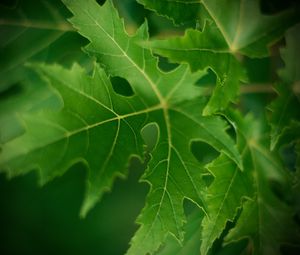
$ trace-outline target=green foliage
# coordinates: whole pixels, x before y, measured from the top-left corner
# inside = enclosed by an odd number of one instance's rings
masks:
[[[169,24],[168,31],[180,31],[182,35],[173,36],[161,29],[157,31],[161,40],[149,37],[148,29],[160,18],[144,13],[150,18],[136,29],[132,22],[120,18],[118,10],[127,18],[131,9],[124,10],[125,3],[109,0],[101,5],[94,0],[62,0],[63,3],[41,1],[46,7],[45,14],[38,18],[25,0],[13,10],[24,10],[30,19],[24,19],[13,11],[3,18],[1,30],[8,29],[10,37],[1,41],[1,51],[5,56],[3,73],[0,77],[2,95],[0,104],[1,138],[0,171],[10,178],[37,170],[41,186],[63,174],[79,162],[86,169],[85,190],[80,216],[85,217],[107,191],[111,190],[116,177],[127,177],[131,157],[136,157],[147,166],[140,180],[150,186],[143,210],[137,218],[139,227],[132,239],[127,254],[203,254],[283,254],[300,246],[299,226],[296,219],[300,217],[299,186],[300,109],[299,97],[299,25],[294,26],[299,20],[297,5],[271,15],[262,13],[258,1],[156,1],[138,0],[148,9],[173,21],[176,28]],[[279,94],[275,100],[256,94],[276,91],[268,84],[250,84],[257,78],[250,75],[249,62],[253,61],[257,68],[270,68],[265,64],[272,60],[283,63],[275,80],[268,80]],[[172,71],[162,71],[163,60],[152,53],[168,58],[169,62],[179,64],[175,67],[165,64]],[[16,41],[24,46],[22,54],[18,48],[13,55],[7,50],[16,48]],[[31,30],[42,39],[28,45],[27,40],[37,40],[30,34]],[[270,46],[281,53],[270,57]],[[19,36],[18,26],[30,27]],[[16,94],[12,92],[16,86],[23,89]],[[286,42],[285,47],[280,40],[284,35]],[[51,53],[44,58],[43,50]],[[65,19],[70,16],[69,23]]]

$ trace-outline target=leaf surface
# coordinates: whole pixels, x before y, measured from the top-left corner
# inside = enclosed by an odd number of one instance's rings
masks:
[[[273,101],[269,107],[272,113],[270,120],[271,129],[271,149],[274,149],[279,140],[281,140],[281,144],[286,144],[299,138],[299,128],[300,114],[299,110],[300,106],[300,87],[299,83],[300,81],[299,40],[300,25],[299,24],[288,30],[286,34],[286,47],[281,49],[281,56],[285,64],[285,67],[279,70],[279,74],[282,80],[276,87],[278,97]]]
[[[168,58],[172,62],[180,63],[184,62],[189,63],[192,70],[210,68],[217,74],[217,83],[209,102],[204,110],[204,114],[208,115],[225,109],[229,103],[234,102],[239,92],[239,87],[240,81],[247,81],[245,72],[237,59],[242,59],[241,55],[252,57],[265,57],[269,55],[269,45],[283,36],[284,31],[289,27],[297,22],[299,17],[294,9],[287,10],[281,13],[274,15],[263,15],[260,10],[258,1],[249,1],[245,0],[237,1],[209,1],[203,0],[198,3],[209,13],[212,23],[207,22],[202,31],[190,29],[186,31],[184,37],[178,37],[162,40],[154,40],[148,45],[157,53]],[[146,3],[146,6],[155,5],[155,3]],[[177,1],[168,4],[175,6]],[[156,6],[159,12],[160,8]],[[168,11],[167,7],[164,11]]]
[[[147,8],[156,12],[161,15],[165,16],[171,19],[175,24],[182,25],[194,25],[195,21],[201,20],[203,22],[204,11],[202,6],[200,5],[198,1],[192,0],[179,1],[177,0],[162,0],[158,1],[144,0],[138,0],[138,2],[142,4]],[[181,10],[185,10],[184,12]]]
[[[250,57],[261,57],[269,55],[268,46],[282,36],[286,29],[299,21],[296,8],[289,9],[274,15],[266,15],[261,13],[259,0],[252,1],[242,0],[238,1],[232,0],[220,0],[179,1],[175,0],[167,1],[167,8],[164,8],[163,1],[154,1],[140,0],[147,7],[176,20],[181,20],[178,16],[178,8],[185,9],[187,13],[194,15],[194,20],[196,15],[192,13],[198,10],[200,17],[204,13],[208,13],[209,18],[214,22],[223,36],[231,52],[237,52]],[[200,12],[201,8],[205,10],[205,12]]]
[[[157,255],[183,255],[187,254],[192,255],[197,255],[199,254],[200,246],[200,238],[199,238],[201,234],[201,222],[203,218],[203,213],[202,213],[198,210],[194,210],[188,215],[187,220],[187,222],[185,226],[185,233],[183,245],[179,245],[174,238],[170,237],[167,239],[165,244],[160,251],[155,254]]]
[[[68,31],[72,31],[72,28],[65,19],[66,15],[66,10],[61,2],[57,0],[51,1],[43,1],[22,0],[18,1],[11,1],[8,6],[0,4],[0,31],[1,35],[0,42],[0,52],[1,56],[0,65],[0,92],[26,77],[26,71],[22,65],[29,59],[30,59],[37,55],[59,39]]]
[[[233,222],[237,214],[238,209],[242,207],[243,200],[252,196],[252,185],[248,169],[242,173],[226,156],[222,155],[208,166],[208,168],[214,176],[214,181],[208,189],[206,195],[206,202],[208,205],[208,216],[204,218],[202,225],[201,240],[202,238],[201,247],[201,254],[208,254],[208,252],[215,240],[220,237],[225,228],[228,221]],[[242,152],[242,156],[244,157],[249,153],[248,148],[244,146]]]
[[[87,165],[89,169],[87,184],[87,195],[81,212],[83,216],[100,197],[104,190],[110,189],[111,183],[116,174],[124,175],[129,156],[133,154],[141,155],[142,150],[142,142],[140,137],[135,137],[145,120],[147,111],[141,113],[140,119],[135,119],[132,107],[137,103],[133,100],[128,102],[124,99],[111,93],[112,89],[109,81],[103,70],[96,66],[93,78],[88,77],[83,69],[76,65],[69,71],[59,66],[43,66],[35,66],[48,79],[51,84],[59,93],[63,100],[64,106],[60,113],[47,110],[34,114],[27,114],[23,116],[26,127],[25,134],[5,144],[1,156],[1,161],[9,176],[12,176],[27,172],[33,168],[39,168],[40,178],[41,183],[45,183],[54,177],[61,175],[73,164],[80,161]],[[132,113],[132,119],[124,121],[119,115],[127,116],[128,112]],[[105,140],[101,134],[105,134]]]
[[[149,47],[159,54],[169,58],[173,62],[180,63],[185,62],[189,64],[192,71],[201,70],[208,68],[212,69],[217,76],[217,83],[209,102],[204,110],[204,114],[211,114],[219,110],[224,110],[230,102],[234,102],[238,93],[240,80],[246,80],[246,75],[239,61],[231,53],[223,36],[215,25],[211,24],[207,24],[202,32],[198,30],[188,29],[183,37],[177,37],[164,40],[154,40],[149,43]]]
[[[192,85],[205,74],[202,71],[191,73],[187,65],[182,65],[170,73],[162,73],[157,66],[157,59],[153,57],[150,51],[141,47],[138,42],[148,39],[146,24],[141,26],[134,36],[129,36],[126,32],[122,21],[110,0],[100,7],[94,0],[83,1],[65,0],[64,2],[74,15],[71,21],[83,36],[89,39],[90,43],[86,48],[89,53],[97,58],[106,71],[96,65],[92,76],[86,75],[84,70],[77,65],[68,70],[56,65],[35,65],[34,68],[40,72],[58,92],[65,106],[59,111],[44,111],[23,116],[26,127],[26,134],[4,145],[1,160],[1,167],[11,176],[25,173],[38,167],[42,183],[62,174],[74,163],[83,162],[88,168],[87,191],[81,212],[83,216],[100,199],[104,191],[109,190],[116,175],[126,176],[128,159],[133,153],[142,157],[144,144],[139,131],[148,123],[156,123],[159,130],[159,136],[157,144],[151,155],[151,161],[142,179],[152,185],[147,198],[146,205],[138,219],[141,226],[133,239],[128,254],[143,254],[155,252],[169,234],[173,235],[180,243],[183,239],[182,229],[185,218],[182,205],[183,199],[188,198],[206,211],[203,201],[203,191],[204,185],[201,177],[202,169],[190,149],[191,140],[200,140],[209,144],[229,157],[241,168],[241,161],[239,153],[232,140],[226,132],[226,122],[218,117],[204,117],[200,114],[205,102],[200,98],[202,90]],[[115,93],[105,72],[112,76],[124,77],[130,84],[134,92],[133,96],[125,97]]]
[[[249,181],[252,185],[252,189],[253,193],[251,199],[245,202],[243,206],[242,211],[234,227],[225,238],[225,241],[236,241],[244,238],[248,238],[250,243],[250,248],[253,254],[280,254],[280,246],[283,244],[298,244],[300,239],[293,217],[293,208],[284,201],[274,194],[274,188],[271,184],[276,185],[287,192],[289,185],[291,185],[291,179],[276,156],[268,151],[264,138],[264,129],[262,125],[252,120],[248,117],[244,122],[241,118],[236,116],[232,119],[239,127],[240,133],[246,140],[249,153],[243,157],[245,164],[245,172],[250,171]]]
[[[232,1],[224,0],[220,1],[214,0],[203,0],[202,3],[210,14],[212,18],[219,28],[232,52],[237,52],[250,57],[261,57],[269,55],[268,48],[269,45],[283,35],[284,31],[299,20],[296,9],[292,9],[273,15],[263,15],[260,10],[259,1],[251,1],[243,0],[239,1],[231,0]]]

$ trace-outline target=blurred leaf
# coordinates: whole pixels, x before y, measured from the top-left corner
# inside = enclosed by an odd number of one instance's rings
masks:
[[[181,1],[167,1],[167,5],[162,1],[155,1],[139,0],[149,8],[174,19],[182,22],[181,19],[186,20],[182,14],[187,12],[188,17],[192,17],[197,18],[195,13],[200,12],[201,8],[204,8],[216,25],[223,36],[231,53],[239,53],[251,57],[261,57],[269,55],[268,46],[282,36],[286,29],[299,21],[299,16],[297,11],[297,7],[286,10],[281,13],[273,15],[263,15],[260,10],[259,2],[258,0],[252,1],[242,0],[238,1],[234,0],[205,0],[197,2],[193,1],[179,2]],[[180,19],[179,12],[181,15]]]
[[[286,67],[279,70],[279,74],[283,81],[277,85],[278,96],[269,107],[272,113],[270,120],[270,124],[272,129],[271,136],[271,149],[274,149],[280,138],[282,144],[289,143],[299,139],[299,126],[300,118],[300,79],[299,42],[300,24],[287,31],[286,38],[286,48],[281,49],[281,55]],[[290,139],[285,140],[287,137]]]
[[[253,1],[243,0],[238,1],[234,0],[203,0],[202,3],[216,24],[226,41],[231,52],[237,52],[250,57],[261,57],[269,55],[268,46],[282,36],[287,28],[299,21],[299,16],[296,8],[292,8],[276,15],[263,15],[260,10],[258,0]]]
[[[96,66],[92,77],[87,76],[79,66],[74,65],[70,71],[58,66],[36,65],[32,66],[48,78],[52,86],[58,91],[64,102],[64,108],[59,112],[45,111],[35,114],[22,115],[26,125],[26,134],[4,145],[1,162],[2,168],[11,176],[25,173],[38,167],[42,183],[62,174],[75,162],[82,161],[87,165],[89,170],[87,190],[81,213],[85,215],[101,196],[105,190],[109,190],[116,175],[125,176],[127,172],[126,167],[130,154],[143,155],[143,142],[139,132],[148,121],[155,122],[159,125],[160,138],[143,179],[153,184],[147,199],[147,204],[138,220],[143,224],[133,240],[129,253],[155,251],[170,231],[181,241],[183,236],[182,227],[184,219],[182,203],[185,196],[202,206],[202,183],[196,161],[189,149],[190,140],[197,139],[207,142],[217,149],[222,151],[240,165],[239,155],[231,140],[225,131],[226,124],[217,117],[204,118],[194,111],[195,103],[201,107],[201,102],[197,97],[202,92],[192,85],[202,76],[202,72],[191,74],[186,66],[181,66],[171,73],[161,73],[156,65],[157,60],[146,50],[134,44],[136,40],[143,40],[148,37],[143,25],[134,37],[130,37],[125,33],[123,25],[110,0],[101,7],[93,1],[84,1],[86,9],[82,9],[78,1],[66,1],[67,6],[74,14],[72,21],[91,42],[86,49],[94,53],[101,61],[109,73],[116,76],[127,78],[134,91],[135,96],[125,97],[116,94],[103,70]],[[184,127],[188,135],[184,136],[176,130],[182,130],[182,123],[190,123]],[[193,99],[192,106],[184,102]],[[160,226],[161,220],[164,221],[165,227]],[[189,84],[190,88],[186,89],[185,84]],[[162,83],[158,82],[159,76]]]
[[[207,254],[210,248],[216,239],[219,238],[225,228],[227,222],[229,221],[233,222],[238,210],[242,205],[243,198],[252,196],[252,185],[251,178],[249,178],[249,170],[245,169],[246,171],[242,172],[224,155],[222,155],[207,167],[215,178],[211,185],[208,189],[206,195],[206,202],[208,205],[208,216],[204,218],[202,223],[201,240],[201,254]],[[244,143],[242,150],[242,157],[244,157],[250,152]]]
[[[0,31],[1,35],[0,42],[0,52],[1,56],[0,65],[0,91],[6,90],[7,88],[21,80],[26,76],[23,66],[24,62],[33,57],[57,40],[67,31],[71,31],[72,27],[66,22],[67,11],[63,4],[58,0],[19,0],[12,6],[0,5]]]
[[[241,127],[238,123],[243,123],[241,116],[232,118],[237,126],[241,135],[245,137],[249,151],[248,155],[243,159],[245,163],[245,171],[251,172],[253,194],[251,199],[244,204],[242,211],[234,227],[225,238],[225,242],[230,242],[240,240],[244,238],[249,238],[252,254],[280,254],[280,246],[283,244],[299,244],[300,238],[297,228],[293,219],[293,207],[288,205],[282,200],[274,194],[271,184],[272,182],[280,186],[284,193],[289,192],[288,188],[292,181],[287,174],[277,158],[268,151],[263,138],[259,124],[248,118]]]
[[[19,117],[23,114],[45,108],[52,109],[58,109],[61,107],[61,103],[59,99],[55,94],[46,84],[42,79],[32,71],[26,70],[25,74],[27,76],[25,80],[22,84],[12,87],[4,93],[1,94],[0,99],[0,144],[4,143],[21,134],[25,131],[22,123]]]
[[[178,63],[185,62],[189,63],[192,70],[211,68],[218,76],[216,87],[211,97],[209,102],[204,110],[204,114],[207,115],[224,110],[230,102],[234,102],[239,92],[239,82],[246,80],[244,71],[237,60],[242,55],[253,57],[264,57],[269,55],[268,46],[281,37],[286,29],[297,22],[299,17],[294,9],[289,10],[282,13],[270,16],[262,15],[260,11],[258,1],[210,1],[203,1],[201,2],[215,23],[211,24],[207,23],[202,32],[190,29],[186,31],[184,36],[158,41],[152,41],[149,45],[155,52],[170,59],[170,61]],[[178,3],[174,0],[174,3],[170,2],[170,6]]]
[[[277,99],[273,101],[269,108],[272,113],[270,121],[271,127],[272,128],[271,135],[271,149],[274,149],[279,140],[281,140],[281,143],[288,143],[299,137],[299,124],[295,126],[295,121],[300,121],[300,102],[299,98],[295,95],[294,91],[286,84],[278,84],[277,91],[279,95]],[[283,137],[288,137],[284,135],[285,131],[291,139],[284,141]],[[291,132],[294,133],[294,137],[291,136]]]
[[[173,237],[169,236],[166,241],[166,243],[159,252],[155,253],[157,255],[198,255],[200,250],[201,221],[203,217],[203,213],[198,209],[199,210],[195,209],[194,210],[187,218],[187,222],[185,226],[185,230],[184,241],[182,245],[179,245],[179,244]]]
[[[206,14],[204,9],[197,1],[193,0],[180,1],[176,0],[162,0],[158,1],[144,0],[138,0],[139,3],[143,4],[147,8],[156,12],[161,15],[165,16],[171,19],[176,24],[181,24],[193,26],[200,25],[199,22],[201,22],[204,26],[204,18]],[[181,10],[185,10],[184,12]]]
[[[286,47],[281,49],[280,53],[285,65],[283,69],[279,70],[279,74],[282,79],[286,82],[292,83],[293,82],[299,82],[300,80],[300,60],[299,62],[300,54],[300,47],[299,43],[300,39],[300,24],[298,24],[293,27],[288,30],[287,30],[285,38],[286,42]]]

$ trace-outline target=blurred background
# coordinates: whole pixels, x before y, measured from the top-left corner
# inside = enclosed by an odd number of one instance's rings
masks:
[[[23,177],[18,177],[8,181],[4,175],[0,175],[0,255],[43,254],[47,255],[68,254],[108,254],[125,254],[130,240],[138,226],[134,223],[137,216],[144,205],[144,200],[148,187],[144,184],[139,184],[138,179],[142,173],[140,165],[136,159],[132,165],[128,179],[124,180],[117,179],[112,192],[106,194],[100,203],[83,219],[78,218],[84,192],[84,182],[86,173],[82,165],[77,165],[71,168],[64,176],[53,181],[43,187],[37,186],[37,177],[34,172]]]

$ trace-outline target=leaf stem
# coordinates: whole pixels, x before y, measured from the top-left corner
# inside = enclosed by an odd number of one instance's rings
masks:
[[[276,93],[273,86],[270,84],[249,84],[241,86],[240,91],[241,94],[252,94],[261,93],[272,94]]]

